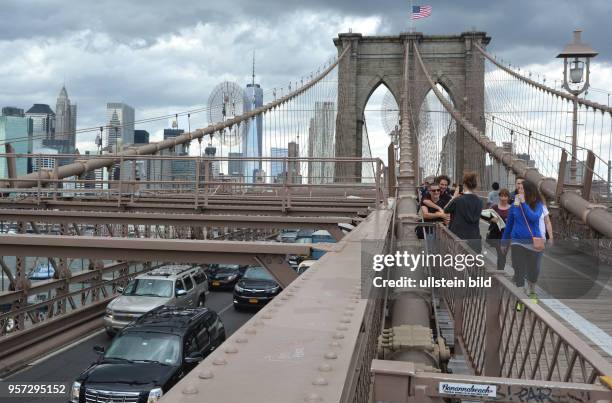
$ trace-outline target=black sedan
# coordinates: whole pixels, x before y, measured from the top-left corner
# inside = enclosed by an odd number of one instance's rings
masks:
[[[244,273],[239,265],[218,265],[215,267],[211,267],[208,272],[209,282],[209,287],[211,290],[216,289],[233,289],[235,285],[242,277]]]

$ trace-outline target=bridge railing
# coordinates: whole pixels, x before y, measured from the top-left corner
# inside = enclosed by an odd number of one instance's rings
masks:
[[[386,192],[384,163],[377,158],[259,157],[214,157],[146,155],[116,157],[112,155],[80,157],[76,155],[0,154],[0,158],[10,158],[25,166],[25,160],[50,160],[49,168],[43,168],[18,182],[7,178],[3,194],[14,198],[31,197],[38,202],[49,198],[72,197],[97,197],[109,200],[134,200],[139,198],[166,195],[182,196],[189,195],[206,205],[210,197],[226,194],[286,196],[290,203],[290,195],[310,196],[327,195],[374,197],[381,203]],[[81,176],[60,177],[55,167],[66,160],[84,164],[98,158],[114,158],[114,164],[106,168],[100,168]],[[359,166],[361,174],[357,176],[337,178],[335,174],[335,166],[348,163]]]
[[[57,279],[42,282],[17,291],[11,291],[0,294],[0,307],[4,307],[0,315],[0,343],[3,353],[8,353],[3,336],[9,336],[14,339],[19,337],[22,332],[34,328],[47,320],[64,315],[70,315],[85,309],[90,305],[109,300],[117,296],[117,287],[124,286],[133,277],[151,269],[151,265],[147,263],[141,265],[125,263],[114,264],[74,273],[69,278]]]
[[[601,384],[600,378],[612,374],[612,365],[598,353],[539,305],[533,302],[503,274],[487,263],[483,266],[458,271],[453,268],[435,268],[433,272],[444,278],[451,279],[456,277],[467,281],[471,278],[492,278],[491,287],[442,288],[441,293],[455,321],[455,332],[470,364],[475,374],[506,378],[591,384]],[[474,254],[467,242],[459,239],[445,227],[437,226],[437,238],[441,254]]]

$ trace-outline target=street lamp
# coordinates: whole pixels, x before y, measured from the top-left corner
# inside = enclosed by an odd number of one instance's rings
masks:
[[[564,58],[564,71],[563,88],[573,95],[573,114],[572,137],[572,160],[570,166],[570,177],[571,183],[576,184],[577,158],[577,132],[578,118],[577,114],[578,102],[578,96],[589,89],[590,67],[590,59],[598,55],[598,53],[588,45],[581,42],[581,30],[574,30],[574,34],[573,43],[567,44],[564,49],[556,58]]]

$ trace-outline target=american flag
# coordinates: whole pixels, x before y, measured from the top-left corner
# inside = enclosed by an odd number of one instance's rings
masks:
[[[412,9],[412,14],[411,19],[418,19],[425,18],[431,15],[431,13],[432,7],[428,5],[423,5],[425,6],[413,6]]]

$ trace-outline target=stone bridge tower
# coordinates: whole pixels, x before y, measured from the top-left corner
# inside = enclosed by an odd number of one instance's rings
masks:
[[[334,41],[339,55],[350,45],[350,52],[340,61],[338,75],[338,110],[336,126],[336,157],[361,157],[363,118],[364,110],[370,96],[379,85],[385,84],[395,97],[401,112],[400,161],[399,185],[412,186],[418,182],[418,143],[419,111],[430,88],[414,54],[414,48],[417,47],[432,78],[445,89],[458,109],[479,128],[484,130],[484,58],[472,44],[477,43],[485,47],[491,39],[483,32],[465,32],[460,35],[426,36],[421,33],[404,33],[397,36],[363,36],[357,33],[340,34]],[[485,154],[461,127],[457,127],[455,171],[459,177],[464,170],[476,170],[482,183],[484,173]],[[353,181],[361,176],[361,168],[355,163],[337,163],[335,175],[337,181]]]

